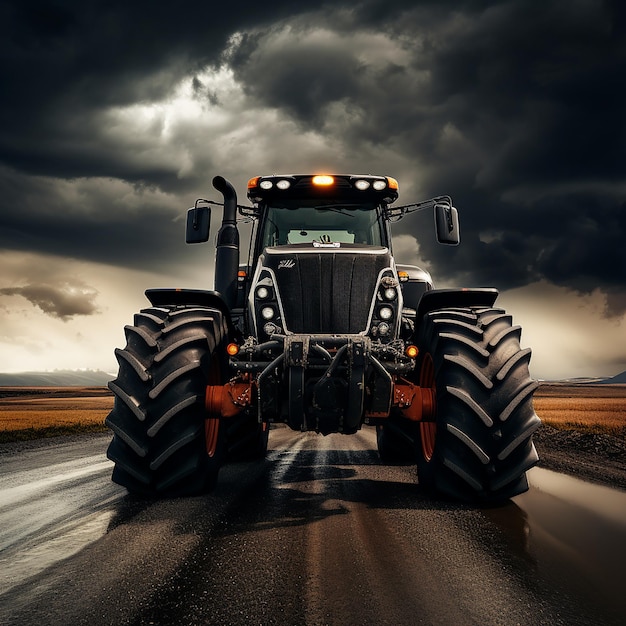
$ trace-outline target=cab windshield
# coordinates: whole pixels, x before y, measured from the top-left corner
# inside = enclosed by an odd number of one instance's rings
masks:
[[[384,245],[381,230],[380,211],[375,207],[333,205],[321,207],[282,208],[268,207],[265,217],[262,238],[262,247],[308,243],[343,243],[367,245]]]

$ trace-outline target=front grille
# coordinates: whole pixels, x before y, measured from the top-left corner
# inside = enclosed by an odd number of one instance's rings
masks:
[[[265,263],[274,269],[283,306],[286,326],[289,331],[296,333],[319,334],[354,334],[366,330],[368,317],[378,276],[381,270],[389,266],[391,260],[388,251],[381,249],[380,254],[349,252],[340,253],[329,251],[311,253],[276,255],[268,255]]]

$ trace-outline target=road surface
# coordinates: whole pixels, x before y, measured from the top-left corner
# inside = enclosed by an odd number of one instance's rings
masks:
[[[379,463],[372,428],[353,436],[301,434],[280,427],[272,431],[267,461],[235,464],[223,468],[216,492],[202,497],[156,501],[134,499],[110,481],[111,463],[104,457],[108,436],[76,438],[0,454],[0,625],[276,624],[311,625],[403,624],[558,625],[626,623],[625,573],[626,553],[626,494],[538,468],[530,470],[531,490],[502,507],[484,509],[429,499],[416,484],[415,466],[384,466]]]

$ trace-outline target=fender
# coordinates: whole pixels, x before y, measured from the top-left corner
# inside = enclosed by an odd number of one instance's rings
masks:
[[[482,306],[491,307],[495,302],[499,294],[498,290],[493,288],[478,288],[474,289],[436,289],[424,292],[418,304],[416,319],[418,322],[428,313],[438,309],[454,307],[461,307]]]
[[[222,313],[227,323],[230,337],[235,336],[236,332],[232,320],[230,311],[221,294],[216,291],[189,289],[171,288],[173,289],[149,289],[145,291],[145,295],[153,306],[168,305],[195,305],[217,309]]]

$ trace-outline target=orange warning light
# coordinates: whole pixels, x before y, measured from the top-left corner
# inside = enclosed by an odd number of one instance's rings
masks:
[[[415,358],[418,354],[418,350],[417,346],[411,344],[411,345],[407,346],[405,352],[406,355],[410,358]]]
[[[329,186],[334,184],[334,177],[327,175],[317,175],[312,178],[312,184],[320,186]]]

